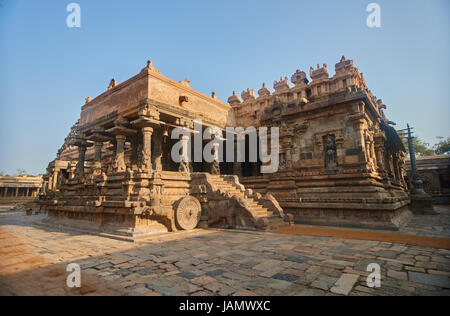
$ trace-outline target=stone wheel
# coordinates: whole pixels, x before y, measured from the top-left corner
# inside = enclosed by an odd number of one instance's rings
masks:
[[[201,205],[199,201],[193,197],[189,196],[182,199],[179,203],[175,211],[176,222],[179,227],[184,230],[191,230],[197,227],[200,220],[201,212]]]

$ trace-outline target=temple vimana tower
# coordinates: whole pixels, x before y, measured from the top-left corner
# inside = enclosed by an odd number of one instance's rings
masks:
[[[386,106],[372,94],[352,60],[343,57],[335,66],[335,74],[331,77],[326,64],[309,69],[309,79],[304,71],[298,70],[291,76],[273,82],[273,93],[263,84],[256,94],[253,89],[247,89],[239,96],[235,93],[224,104],[213,92],[211,97],[192,89],[188,79],[178,82],[165,77],[150,61],[137,75],[120,84],[113,79],[104,93],[92,99],[87,97],[78,121],[71,129],[55,160],[49,164],[44,181],[44,189],[39,202],[49,212],[45,222],[127,239],[134,239],[156,233],[205,227],[217,227],[265,230],[296,223],[388,229],[399,229],[410,217],[408,190],[403,176],[405,151],[401,140],[383,113]],[[185,144],[184,149],[193,146],[189,136],[183,135],[178,139],[171,139],[171,131],[178,126],[195,134],[194,123],[195,119],[202,119],[203,129],[214,127],[222,130],[224,141],[237,141],[226,138],[225,127],[279,127],[279,169],[273,173],[261,173],[261,161],[250,161],[247,156],[243,162],[176,162],[171,157],[171,149],[177,141]]]

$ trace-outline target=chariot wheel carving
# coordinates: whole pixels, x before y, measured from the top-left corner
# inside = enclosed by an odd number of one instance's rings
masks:
[[[197,227],[200,220],[201,214],[201,205],[199,201],[195,198],[191,196],[189,196],[182,199],[177,206],[175,211],[175,215],[176,223],[181,229],[186,230],[191,230]]]

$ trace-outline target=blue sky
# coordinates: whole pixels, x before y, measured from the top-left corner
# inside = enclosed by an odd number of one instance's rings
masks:
[[[104,91],[112,77],[121,82],[138,73],[149,58],[164,75],[176,80],[191,79],[191,87],[207,94],[214,90],[224,102],[234,90],[240,92],[247,88],[259,89],[264,81],[271,89],[273,80],[293,74],[297,68],[308,72],[310,66],[327,62],[334,75],[334,65],[343,55],[354,60],[357,67],[363,72],[369,87],[388,107],[386,114],[402,128],[408,123],[415,127],[417,135],[431,143],[436,141],[436,136],[450,136],[449,117],[449,78],[450,0],[412,0],[380,1],[382,27],[377,30],[366,26],[366,6],[373,1],[355,0],[338,1],[326,0],[309,1],[259,0],[134,1],[78,0],[81,7],[81,28],[67,28],[66,23],[66,6],[73,1],[56,0],[40,1],[0,0],[0,171],[14,174],[19,167],[33,174],[43,173],[79,116],[85,96],[95,97]]]

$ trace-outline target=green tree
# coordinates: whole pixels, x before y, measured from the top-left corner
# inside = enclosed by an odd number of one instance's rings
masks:
[[[447,139],[443,139],[443,137],[438,137],[441,141],[436,144],[433,148],[436,154],[440,155],[443,154],[449,154],[450,152],[450,137],[447,137]]]
[[[414,137],[413,139],[413,143],[416,155],[419,156],[430,156],[434,154],[434,150],[432,148],[429,143],[427,143],[419,138],[420,137]],[[401,135],[402,140],[406,150],[409,151],[408,144],[408,140],[406,136],[407,135]]]

